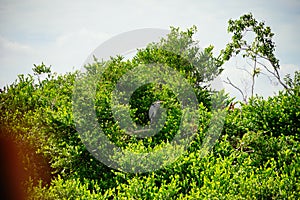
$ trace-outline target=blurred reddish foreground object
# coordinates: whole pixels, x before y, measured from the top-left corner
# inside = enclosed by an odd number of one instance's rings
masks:
[[[11,140],[7,138],[4,138],[0,137],[0,173],[1,181],[0,186],[1,190],[0,195],[0,199],[15,200],[21,200],[26,199],[24,189],[23,191],[22,184],[23,179],[24,181],[25,176],[25,172],[23,167],[21,158],[18,156],[18,152],[17,145]]]

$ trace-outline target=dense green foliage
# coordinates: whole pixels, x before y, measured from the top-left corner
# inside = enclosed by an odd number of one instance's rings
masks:
[[[141,49],[133,59],[125,61],[121,56],[106,62],[97,62],[86,67],[87,73],[96,74],[103,69],[104,64],[107,67],[98,83],[95,98],[95,108],[99,121],[109,139],[120,147],[138,152],[152,150],[169,142],[178,128],[181,114],[178,100],[170,88],[157,84],[147,84],[135,91],[130,101],[132,119],[138,124],[149,125],[148,108],[154,100],[164,100],[163,106],[167,109],[167,121],[161,132],[153,137],[140,139],[125,134],[112,116],[110,94],[120,77],[140,64],[149,64],[155,62],[165,64],[179,71],[191,84],[199,102],[199,127],[191,145],[176,161],[154,172],[142,173],[127,173],[107,167],[92,156],[86,148],[76,130],[72,108],[72,97],[75,79],[79,72],[56,75],[43,64],[36,66],[33,70],[36,74],[26,76],[20,75],[17,81],[9,86],[0,94],[1,108],[0,118],[1,136],[11,138],[23,147],[21,153],[24,167],[29,173],[23,184],[30,199],[278,199],[295,199],[300,198],[300,98],[300,72],[296,72],[294,78],[286,78],[287,89],[280,92],[275,96],[264,99],[258,96],[251,98],[247,104],[241,103],[241,107],[231,110],[227,108],[232,99],[222,93],[218,97],[220,104],[219,110],[227,113],[224,126],[220,137],[209,154],[202,157],[202,142],[214,113],[212,102],[215,93],[207,88],[206,82],[221,73],[220,60],[213,58],[211,46],[200,53],[193,44],[192,36],[196,31],[194,27],[185,32],[172,28],[169,36],[158,43],[149,45],[146,49]],[[51,176],[50,180],[46,178],[45,174]]]

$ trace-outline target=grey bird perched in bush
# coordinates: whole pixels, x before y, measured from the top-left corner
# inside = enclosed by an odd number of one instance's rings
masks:
[[[156,101],[150,106],[149,113],[150,123],[152,124],[156,116],[161,104],[163,101]]]

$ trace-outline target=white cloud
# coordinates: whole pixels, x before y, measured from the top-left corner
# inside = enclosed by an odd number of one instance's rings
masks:
[[[34,52],[33,48],[28,45],[16,42],[17,41],[12,41],[2,36],[0,36],[0,53],[1,57],[8,56],[6,55],[13,54],[30,54]]]
[[[52,65],[54,70],[60,73],[64,73],[68,71],[72,71],[72,67],[79,69],[85,60],[94,49],[100,44],[110,37],[107,33],[94,32],[85,28],[83,28],[77,31],[65,33],[55,38],[54,42],[44,47],[42,52],[40,56],[42,60],[47,63]]]
[[[109,38],[109,34],[105,33],[97,33],[92,31],[85,28],[81,28],[80,30],[66,33],[57,37],[55,41],[56,45],[60,47],[72,44],[77,43],[83,44],[84,46],[93,44],[94,45],[98,44],[99,42],[103,42],[104,40]]]
[[[0,85],[3,86],[12,82],[17,78],[17,74],[25,73],[29,73],[33,63],[32,62],[31,58],[33,58],[37,56],[36,50],[31,47],[31,46],[14,41],[8,39],[2,36],[0,36],[0,64],[1,68],[0,79]]]

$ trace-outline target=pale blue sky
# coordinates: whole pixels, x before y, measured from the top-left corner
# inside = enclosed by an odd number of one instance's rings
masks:
[[[42,62],[53,66],[53,70],[62,73],[80,68],[84,61],[93,50],[104,41],[118,34],[128,31],[141,28],[158,28],[167,29],[171,26],[178,26],[184,29],[193,25],[197,26],[199,31],[194,38],[200,41],[200,46],[205,47],[211,44],[215,46],[215,54],[218,54],[220,49],[224,48],[230,37],[226,30],[229,18],[236,18],[251,11],[256,19],[265,21],[272,29],[275,34],[274,38],[277,48],[276,53],[282,66],[282,74],[291,73],[300,67],[300,51],[298,47],[300,43],[299,33],[300,21],[300,0],[270,0],[262,1],[256,0],[252,1],[230,0],[223,1],[219,0],[206,1],[196,0],[185,1],[169,0],[162,1],[158,0],[138,0],[108,1],[92,0],[86,1],[82,0],[74,1],[66,0],[62,1],[56,0],[49,1],[39,0],[0,0],[0,87],[10,83],[15,79],[17,74],[24,73],[30,73],[33,66]],[[257,92],[267,96],[279,88],[270,85],[266,79],[261,79],[258,83],[256,88]],[[235,69],[236,61],[226,64],[223,78],[228,76],[238,84],[242,84],[236,76],[239,72]],[[229,87],[225,86],[226,90],[233,95],[239,95]]]

